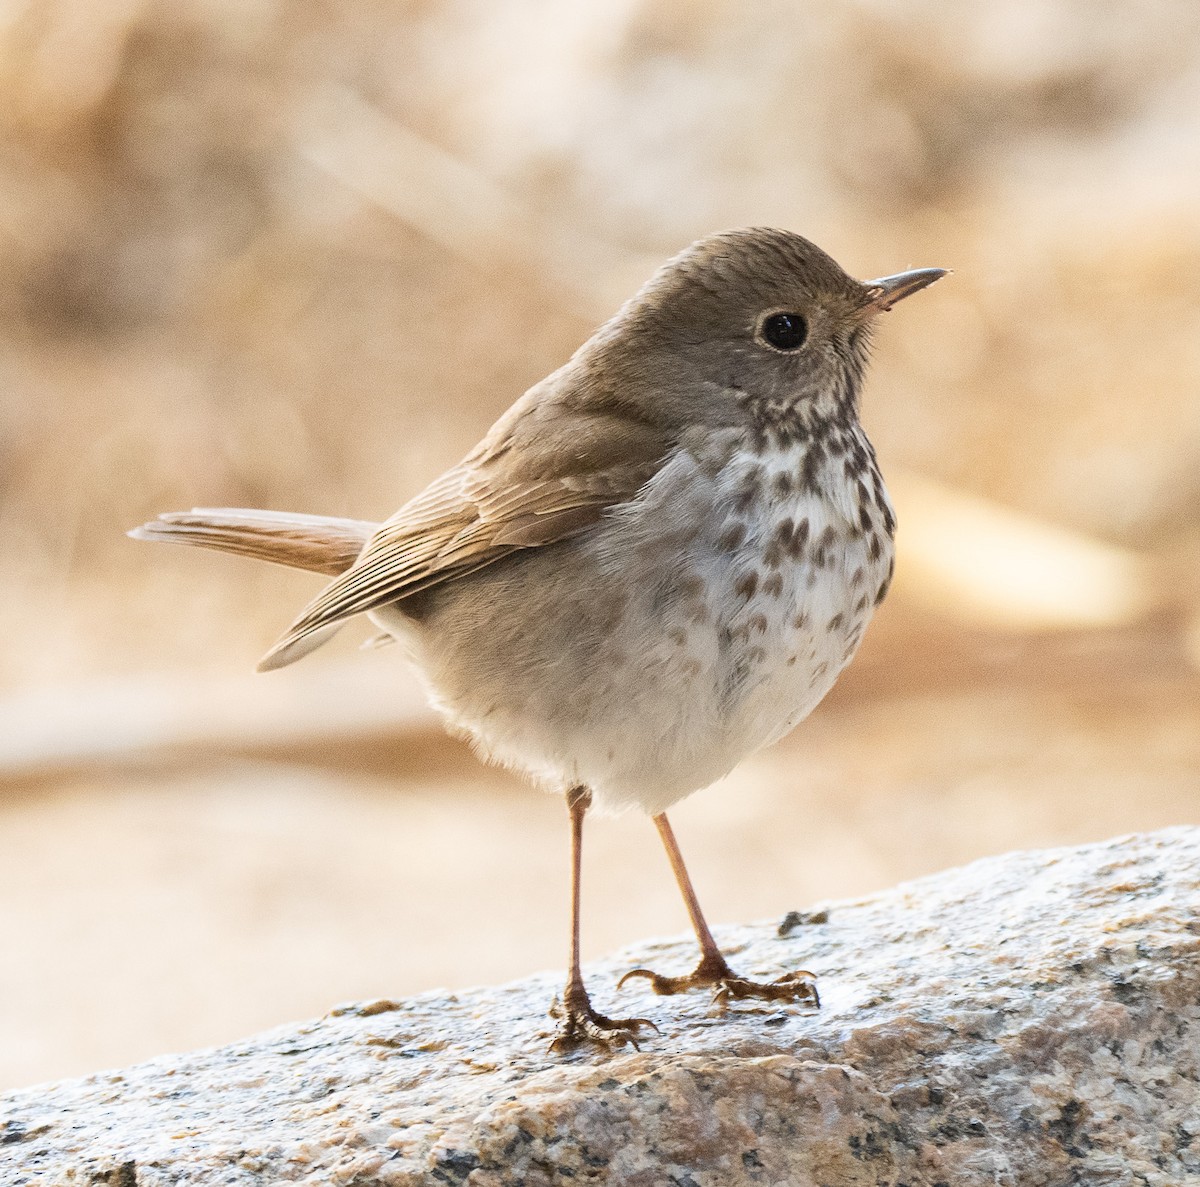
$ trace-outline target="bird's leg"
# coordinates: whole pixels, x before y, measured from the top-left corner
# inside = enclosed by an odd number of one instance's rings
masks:
[[[587,788],[579,786],[569,789],[566,797],[571,819],[571,850],[572,854],[570,971],[561,1001],[556,998],[549,1013],[559,1022],[558,1032],[551,1045],[551,1051],[562,1053],[570,1051],[585,1042],[604,1048],[618,1047],[630,1042],[635,1048],[638,1030],[643,1026],[657,1029],[651,1021],[643,1018],[611,1019],[594,1010],[582,978],[580,955],[580,896],[582,832],[584,817],[591,802],[591,795]]]
[[[655,994],[678,994],[692,988],[711,987],[716,989],[716,1001],[723,1003],[736,999],[752,998],[768,1000],[799,1001],[818,1006],[819,1002],[814,975],[806,970],[798,970],[766,983],[752,981],[740,976],[731,969],[718,947],[706,922],[673,832],[665,814],[661,813],[653,817],[684,900],[701,949],[701,958],[695,969],[685,976],[667,977],[644,968],[632,969],[621,978],[618,988],[631,978],[646,978]]]

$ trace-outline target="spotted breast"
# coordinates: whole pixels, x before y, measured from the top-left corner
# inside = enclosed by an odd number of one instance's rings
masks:
[[[853,655],[891,576],[893,514],[866,440],[855,425],[830,442],[795,441],[764,451],[734,437],[714,455],[678,450],[634,500],[615,509],[594,529],[552,550],[540,550],[483,570],[469,600],[450,585],[436,591],[418,626],[385,610],[375,615],[413,648],[435,703],[484,752],[531,774],[548,787],[587,785],[600,809],[642,808],[654,814],[729,772],[744,755],[781,737],[816,706]],[[510,613],[534,585],[555,611],[537,618]],[[423,646],[425,630],[438,637],[436,649]],[[520,632],[503,625],[520,620]]]

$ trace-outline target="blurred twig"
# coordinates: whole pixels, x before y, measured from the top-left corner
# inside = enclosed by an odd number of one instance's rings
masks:
[[[513,273],[534,275],[571,302],[574,312],[588,322],[606,318],[659,261],[630,253],[537,213],[470,164],[425,139],[347,89],[328,89],[318,93],[297,125],[297,149],[304,158],[343,185],[478,268],[497,274]]]

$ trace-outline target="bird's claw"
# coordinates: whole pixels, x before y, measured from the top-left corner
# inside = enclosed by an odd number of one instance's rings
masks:
[[[694,974],[680,977],[670,977],[659,974],[649,969],[640,967],[627,971],[617,982],[617,989],[623,988],[629,980],[636,978],[646,978],[652,992],[658,995],[672,995],[684,992],[701,983],[694,979]]]
[[[806,970],[797,970],[769,982],[757,982],[736,976],[724,979],[719,983],[714,999],[715,1004],[725,1005],[734,1000],[754,999],[758,1000],[796,1002],[820,1008],[820,1000],[813,974]]]
[[[819,1008],[820,1002],[813,974],[807,970],[797,970],[769,982],[756,982],[737,975],[726,965],[704,961],[689,975],[672,977],[662,975],[645,968],[636,968],[625,973],[618,982],[618,988],[622,988],[631,978],[646,978],[653,993],[660,995],[672,995],[682,993],[692,989],[710,987],[715,989],[714,1002],[723,1006],[734,1000],[755,999],[759,1000],[799,1002]]]
[[[585,996],[581,1001],[560,1001],[557,997],[552,1003],[549,1013],[559,1024],[558,1033],[549,1045],[549,1052],[556,1054],[566,1054],[586,1044],[608,1051],[628,1045],[639,1051],[637,1036],[641,1027],[647,1027],[659,1034],[659,1029],[651,1020],[644,1018],[611,1019],[593,1009]]]

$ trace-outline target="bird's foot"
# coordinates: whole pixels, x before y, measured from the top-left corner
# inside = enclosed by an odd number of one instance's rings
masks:
[[[640,1029],[646,1027],[658,1032],[658,1028],[651,1020],[644,1018],[613,1019],[595,1011],[585,990],[580,986],[568,986],[562,1000],[555,998],[548,1013],[559,1023],[558,1032],[548,1048],[554,1054],[566,1054],[586,1044],[608,1051],[628,1045],[639,1051],[637,1037]]]
[[[819,1007],[820,1003],[814,974],[806,970],[797,970],[769,982],[756,982],[736,974],[720,954],[704,956],[694,970],[685,976],[671,977],[662,975],[645,968],[636,968],[624,974],[618,983],[619,989],[632,978],[645,978],[653,992],[660,995],[673,995],[697,988],[715,988],[714,1003],[724,1005],[734,1000],[749,999],[796,1002]]]

